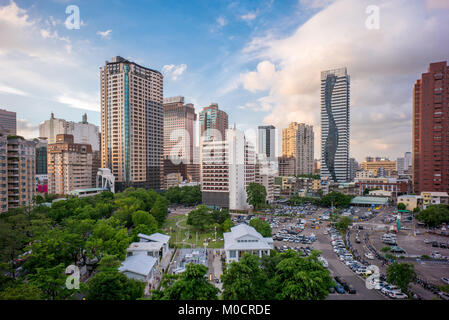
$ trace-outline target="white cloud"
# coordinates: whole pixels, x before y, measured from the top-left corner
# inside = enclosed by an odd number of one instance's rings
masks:
[[[250,12],[244,15],[242,15],[239,17],[243,20],[248,21],[254,20],[257,16],[256,13],[252,12]]]
[[[337,0],[317,13],[288,37],[276,37],[269,33],[249,41],[243,52],[259,62],[256,69],[241,76],[243,87],[252,92],[267,91],[268,97],[274,106],[264,120],[268,124],[275,124],[279,129],[285,127],[292,121],[306,122],[315,125],[315,144],[316,156],[319,157],[320,123],[320,71],[346,66],[351,77],[351,153],[358,158],[371,154],[390,152],[391,158],[411,149],[411,98],[413,84],[422,72],[426,72],[429,62],[448,60],[449,44],[446,40],[449,29],[449,11],[428,11],[425,0],[411,3],[405,0],[386,0],[377,2],[380,8],[380,30],[368,30],[365,26],[366,15],[365,9],[373,0]],[[315,2],[309,5],[319,5]]]
[[[299,0],[300,4],[307,7],[312,8],[323,8],[327,6],[336,1],[337,0]]]
[[[97,33],[96,34],[100,36],[104,39],[110,39],[112,31],[111,29],[107,29],[109,30],[101,31],[97,31]]]
[[[252,92],[269,89],[276,77],[276,72],[274,64],[269,61],[261,61],[257,66],[257,70],[247,73],[242,76],[242,80],[244,88]]]
[[[30,139],[35,138],[39,136],[39,125],[32,125],[28,120],[22,119],[18,119],[17,122],[17,134],[26,138],[26,139]]]
[[[12,94],[17,95],[26,96],[30,95],[28,93],[23,91],[19,89],[4,85],[0,84],[0,93]]]
[[[162,69],[163,74],[167,77],[174,81],[175,81],[184,73],[187,68],[187,65],[185,64],[175,65],[172,64],[168,65],[164,65]]]
[[[28,20],[29,16],[26,14],[26,10],[19,8],[15,2],[11,0],[9,5],[4,6],[0,8],[0,21],[5,22],[9,24],[19,28],[26,27],[33,25],[35,23]]]
[[[216,21],[217,21],[218,27],[221,28],[227,25],[228,23],[226,19],[224,17],[220,16],[221,17],[218,17]]]

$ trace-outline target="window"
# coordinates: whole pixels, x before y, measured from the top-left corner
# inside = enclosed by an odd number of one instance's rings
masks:
[[[236,256],[236,251],[235,250],[231,250],[230,253],[230,258],[235,258]]]

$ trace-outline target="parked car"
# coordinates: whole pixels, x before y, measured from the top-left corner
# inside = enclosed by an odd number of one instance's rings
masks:
[[[441,280],[445,283],[449,285],[449,278],[445,277],[442,277]]]
[[[351,294],[356,294],[356,290],[350,285],[349,284],[348,293]]]
[[[441,254],[439,252],[435,251],[433,251],[431,255],[433,258],[438,258],[436,259],[441,258]]]
[[[340,294],[344,294],[345,292],[345,291],[342,285],[338,283],[337,283],[335,287],[336,292]]]
[[[407,295],[401,292],[390,291],[392,292],[388,292],[388,296],[394,299],[407,299],[408,297]]]
[[[449,294],[445,292],[442,292],[442,291],[438,293],[438,295],[441,299],[445,300],[449,300]]]
[[[432,243],[432,247],[438,247],[438,242],[437,241],[433,241]]]
[[[365,257],[371,260],[375,259],[374,258],[374,255],[371,253],[365,253]]]

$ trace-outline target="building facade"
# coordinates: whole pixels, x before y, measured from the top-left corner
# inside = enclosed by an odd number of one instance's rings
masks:
[[[226,112],[219,109],[218,104],[212,103],[209,107],[204,107],[199,116],[200,137],[200,141],[225,140],[226,136],[226,131],[228,128],[228,116]]]
[[[16,135],[17,133],[17,125],[16,112],[9,111],[2,109],[0,109],[0,132],[11,135]]]
[[[36,143],[33,141],[29,141],[17,136],[9,136],[7,139],[7,175],[8,197],[8,205],[7,210],[11,209],[31,205],[36,192],[36,169],[35,165],[36,159]],[[2,174],[4,169],[2,168]]]
[[[271,204],[274,200],[274,180],[277,173],[275,169],[273,161],[269,160],[265,155],[261,154],[256,154],[255,175],[255,182],[264,186],[267,194],[266,201]]]
[[[282,132],[282,153],[283,157],[295,157],[295,175],[306,174],[312,174],[314,166],[314,137],[313,126],[301,123],[291,122],[288,128],[284,128]]]
[[[250,183],[255,182],[255,155],[254,146],[249,143],[242,132],[236,129],[229,129],[226,133],[226,140],[213,140],[203,142],[202,149],[202,200],[203,204],[213,207],[228,208],[231,210],[247,210],[249,207],[246,201],[246,189]]]
[[[384,177],[388,176],[388,177],[392,176],[395,171],[397,166],[396,161],[392,161],[387,158],[375,157],[377,158],[370,157],[366,157],[365,161],[361,162],[360,166],[363,171],[368,171],[372,172],[375,177]]]
[[[167,176],[178,173],[181,175],[181,179],[190,182],[199,181],[199,163],[194,161],[194,155],[195,131],[197,118],[193,104],[184,104],[184,97],[179,96],[164,99],[164,152],[163,156],[164,160],[163,170],[164,168],[163,180],[167,179]],[[164,186],[168,185],[164,181]]]
[[[80,144],[74,143],[74,139],[72,135],[63,135],[57,135],[57,139],[56,143],[48,145],[48,193],[53,194],[67,194],[71,191],[79,189],[92,188],[92,147],[87,144]]]
[[[446,61],[430,64],[427,72],[422,74],[420,79],[415,82],[413,93],[413,191],[417,194],[423,191],[449,192],[449,123],[447,120],[449,116],[449,67]]]
[[[81,122],[76,122],[55,118],[52,112],[50,118],[39,125],[39,132],[40,138],[46,138],[49,144],[53,144],[56,143],[56,136],[60,134],[68,134],[73,135],[75,143],[85,144],[89,144],[92,146],[92,150],[100,150],[100,138],[99,127],[87,122],[87,114],[84,114]]]
[[[129,186],[156,189],[160,189],[161,179],[161,167],[163,151],[163,75],[158,71],[147,68],[117,56],[106,62],[100,71],[101,89],[101,168],[110,168],[116,179],[116,187],[119,191]]]
[[[340,69],[330,70],[321,72],[321,172],[321,176],[327,177],[335,182],[345,182],[349,180],[349,170],[350,116],[350,78],[345,67]]]
[[[268,160],[272,161],[276,161],[276,130],[274,126],[270,125],[266,126],[258,126],[257,143],[257,153],[260,154],[265,155]]]

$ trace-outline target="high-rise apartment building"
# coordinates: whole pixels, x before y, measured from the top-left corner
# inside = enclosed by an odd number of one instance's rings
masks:
[[[8,197],[8,205],[7,210],[11,209],[31,205],[36,191],[36,181],[35,174],[36,170],[35,166],[36,158],[36,150],[34,141],[29,141],[17,136],[9,136],[7,139],[7,175]]]
[[[160,189],[161,175],[161,166],[163,151],[163,75],[158,71],[147,68],[117,56],[106,62],[100,71],[101,85],[101,158],[102,168],[109,168],[116,178],[115,184],[116,190],[121,190],[129,186]]]
[[[345,182],[349,180],[349,170],[350,116],[350,78],[345,67],[340,69],[330,70],[321,72],[321,174],[322,177],[327,177],[335,182]]]
[[[218,108],[218,104],[213,103],[209,106],[203,108],[199,115],[200,137],[200,141],[225,140],[226,131],[228,128],[228,116],[226,112]]]
[[[284,128],[282,132],[282,151],[283,157],[295,157],[295,175],[306,174],[313,174],[314,158],[314,137],[313,126],[301,123],[291,122],[288,128]]]
[[[356,173],[359,168],[359,165],[355,158],[350,158],[349,161],[349,181],[354,181],[355,177],[356,177]]]
[[[80,144],[74,143],[74,139],[73,135],[69,135],[61,134],[56,137],[56,143],[48,145],[48,193],[53,194],[67,194],[71,191],[79,189],[88,188],[92,187],[92,147],[88,144]]]
[[[166,180],[168,175],[173,174],[180,174],[182,180],[186,180],[190,182],[199,182],[199,163],[194,161],[195,155],[195,132],[197,116],[193,104],[184,104],[184,97],[179,96],[164,99],[163,108],[164,106],[164,152],[163,156],[164,160],[164,172],[163,179]],[[173,175],[170,177],[173,181]],[[171,185],[165,183],[163,185]]]
[[[270,125],[266,126],[258,126],[257,143],[257,154],[265,155],[268,160],[272,161],[276,161],[276,130],[274,126]]]
[[[396,170],[399,176],[400,175],[410,174],[412,170],[412,156],[411,152],[405,152],[404,157],[401,157],[397,158],[396,163]]]
[[[416,81],[413,92],[413,192],[418,194],[424,191],[449,192],[449,123],[448,119],[449,115],[449,67],[446,61],[441,62],[431,63],[427,72],[422,74],[421,78]]]
[[[8,211],[8,144],[7,133],[0,133],[0,213]]]
[[[226,133],[226,140],[217,140],[205,141],[202,145],[202,200],[203,204],[214,207],[228,208],[232,210],[244,210],[249,208],[246,199],[246,189],[250,182],[255,182],[255,155],[254,146],[247,141],[244,135],[240,130],[234,129],[229,129]]]
[[[17,131],[17,125],[16,112],[13,112],[2,109],[0,109],[0,132],[2,132],[11,135],[16,135]]]
[[[46,138],[49,144],[53,144],[56,143],[56,136],[60,134],[68,134],[73,135],[75,143],[85,144],[89,144],[92,146],[92,150],[100,150],[99,127],[93,124],[87,122],[87,114],[83,114],[81,122],[77,122],[69,121],[62,119],[55,118],[52,112],[49,120],[47,120],[40,124],[39,129],[39,134],[41,138]]]

